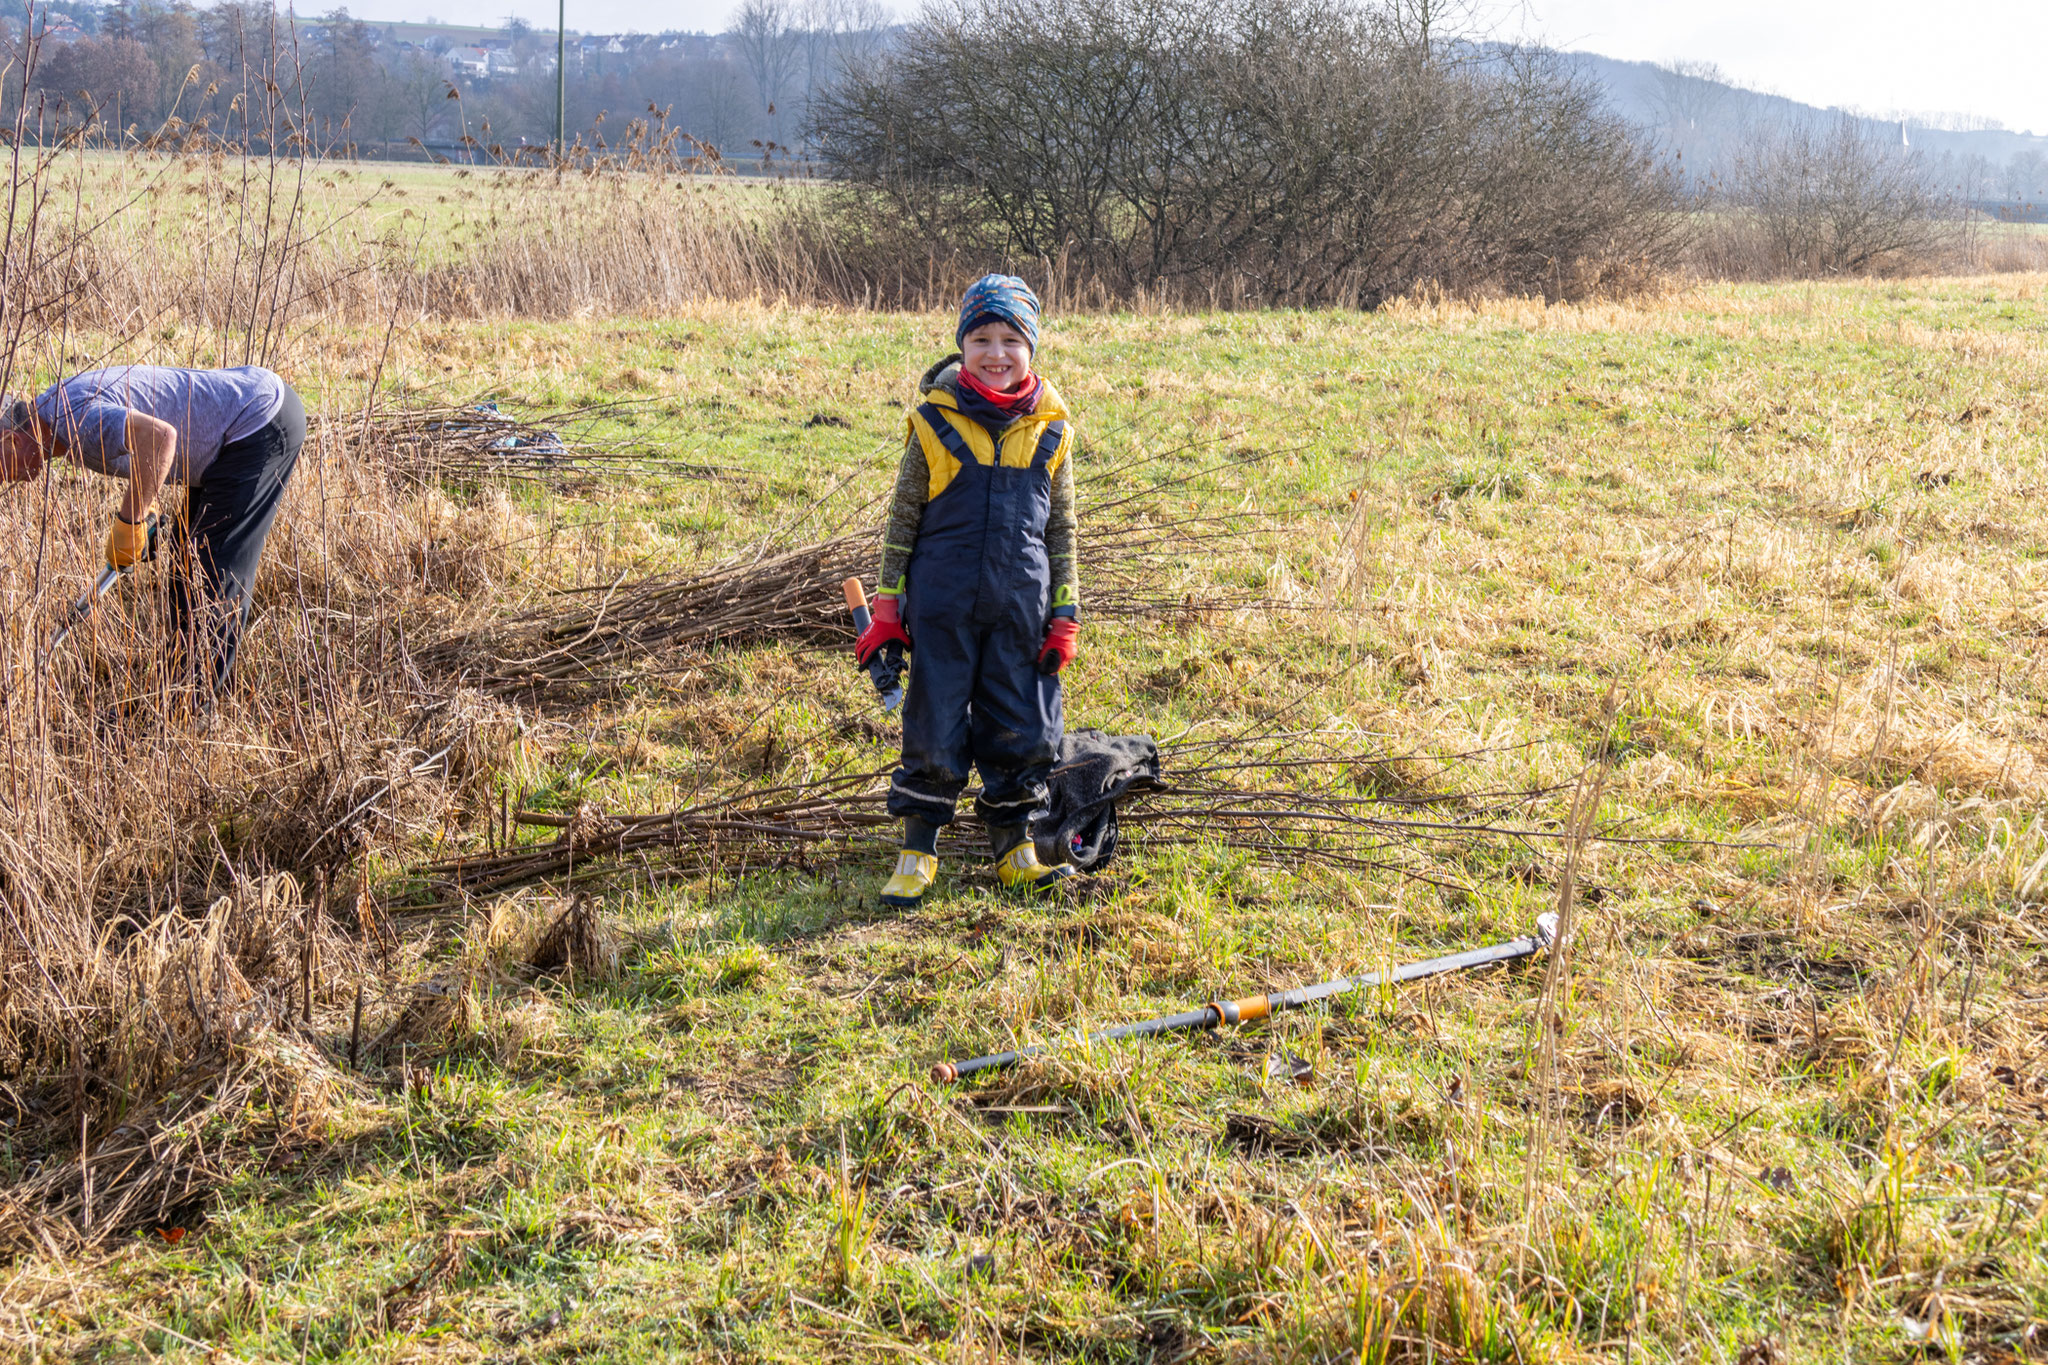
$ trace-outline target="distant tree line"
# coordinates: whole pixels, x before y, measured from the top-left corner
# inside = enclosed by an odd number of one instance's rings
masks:
[[[1914,125],[1902,118],[1882,119],[1845,110],[1813,110],[1736,86],[1712,63],[1672,61],[1654,68],[1648,95],[1654,118],[1647,130],[1678,173],[1697,216],[1696,256],[1710,273],[1723,276],[1774,277],[1824,276],[1938,268],[1967,251],[1976,228],[1995,216],[2037,217],[2048,204],[2048,161],[2037,150],[2023,149],[2000,166],[1980,155],[1932,154],[1913,144]],[[1952,116],[1944,121],[1959,128],[1973,121]]]
[[[1818,110],[1740,86],[1714,62],[1676,59],[1654,65],[1638,87],[1617,92],[1629,106],[1645,112],[1645,130],[1674,161],[1681,175],[1691,184],[1706,185],[1731,174],[1737,162],[1754,159],[1758,142],[1780,137],[1789,129],[1827,130],[1829,136],[1842,136],[1844,124],[1872,151],[1911,153],[1935,180],[1989,200],[2048,201],[2048,155],[2026,146],[1995,161],[1980,154],[1932,153],[1917,143],[1951,141],[1940,134],[2005,131],[1993,120],[1954,114],[1883,116],[1851,110]]]
[[[270,105],[316,149],[373,152],[413,141],[444,145],[467,137],[508,150],[548,145],[556,131],[555,35],[509,20],[501,32],[474,37],[492,46],[489,74],[475,75],[449,59],[454,37],[415,42],[394,38],[392,26],[358,19],[342,7],[317,18],[298,17],[258,0],[229,0],[203,7],[181,0],[86,0],[58,10],[38,9],[35,71],[25,91],[18,76],[0,85],[0,106],[10,118],[24,99],[47,130],[93,124],[103,136],[135,140],[199,130],[234,137],[266,101],[248,96],[278,87]],[[570,34],[565,117],[570,134],[594,145],[649,110],[729,159],[790,160],[814,96],[849,58],[863,58],[885,40],[889,19],[876,0],[745,0],[727,34],[626,34],[595,42]],[[0,23],[17,73],[28,43],[24,13]]]
[[[1633,124],[1616,112],[1612,92],[1558,55],[1499,44],[1477,29],[1477,0],[1016,0],[1001,9],[937,0],[899,28],[875,0],[743,0],[723,34],[575,35],[568,47],[567,128],[586,150],[612,150],[650,119],[707,160],[817,170],[833,183],[815,228],[829,235],[829,252],[890,296],[892,275],[1014,267],[1105,297],[1366,305],[1427,289],[1582,297],[1684,267],[1746,277],[1867,273],[1939,266],[1987,213],[2036,214],[2048,200],[2048,160],[2028,150],[2001,166],[1916,149],[1903,126],[1739,90],[1708,64],[1670,62],[1651,73]],[[0,113],[26,109],[44,135],[86,126],[122,142],[219,137],[344,154],[417,154],[504,159],[543,155],[555,132],[555,35],[511,20],[480,49],[481,33],[367,22],[342,9],[297,22],[266,0],[76,0],[65,10],[33,10],[41,37],[31,45],[21,14],[0,21],[14,64],[0,87]]]

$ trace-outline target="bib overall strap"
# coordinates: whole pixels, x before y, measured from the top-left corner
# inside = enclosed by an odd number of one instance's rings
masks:
[[[917,409],[919,415],[935,434],[945,449],[964,467],[979,463],[960,433],[935,405],[926,402]]]
[[[1057,452],[1066,430],[1064,422],[1056,421],[1048,424],[1037,443],[1032,462],[1032,469],[1037,470],[1044,470]]]

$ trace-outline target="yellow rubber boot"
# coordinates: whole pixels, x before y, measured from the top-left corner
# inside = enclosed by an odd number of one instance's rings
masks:
[[[1039,861],[1034,843],[1027,839],[1013,847],[997,860],[997,877],[1004,887],[1032,894],[1042,894],[1052,890],[1075,873],[1075,868],[1065,864],[1049,866]]]
[[[905,849],[900,852],[893,874],[883,886],[880,898],[882,904],[900,908],[916,907],[921,902],[935,880],[938,862],[936,855]]]

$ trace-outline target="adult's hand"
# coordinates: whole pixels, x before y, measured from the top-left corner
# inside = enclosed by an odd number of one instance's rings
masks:
[[[106,549],[106,557],[108,566],[120,572],[152,557],[158,530],[158,516],[152,509],[140,523],[132,523],[117,514],[110,529]]]

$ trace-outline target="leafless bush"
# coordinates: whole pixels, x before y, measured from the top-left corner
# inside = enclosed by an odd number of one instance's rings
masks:
[[[1919,154],[1848,115],[1828,122],[1784,122],[1759,126],[1731,159],[1732,168],[1722,192],[1708,200],[1715,219],[1707,258],[1715,274],[1758,277],[1852,275],[1929,269],[1947,262],[1961,244],[1962,206],[1940,188],[1932,169]]]
[[[929,8],[893,54],[852,73],[815,106],[814,139],[838,184],[837,216],[847,259],[885,294],[910,270],[1030,262],[1084,294],[1226,302],[1373,304],[1419,288],[1568,297],[1632,281],[1668,261],[1678,228],[1670,187],[1588,89],[1548,60],[1421,37],[1395,13],[1364,10],[1340,0],[1024,0],[1022,9]]]

